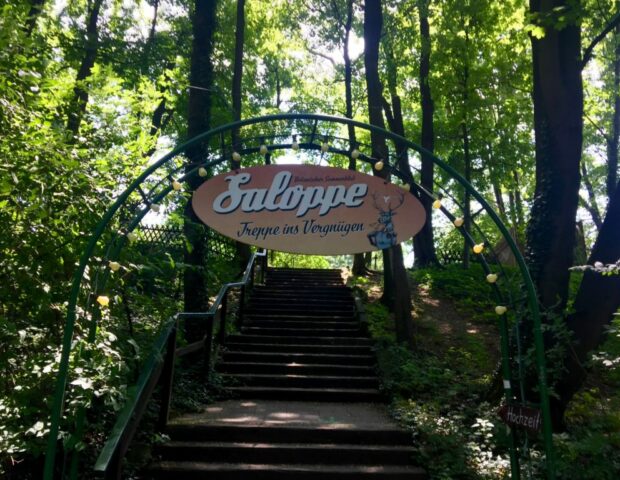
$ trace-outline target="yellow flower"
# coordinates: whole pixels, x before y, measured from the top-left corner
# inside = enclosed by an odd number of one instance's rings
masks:
[[[119,263],[115,261],[110,261],[108,265],[109,265],[110,270],[114,272],[118,271],[121,267],[120,263]]]
[[[433,202],[432,207],[435,209],[440,209],[442,207],[442,203],[440,199],[438,199]]]
[[[498,277],[497,274],[496,274],[491,273],[486,276],[487,283],[488,282],[492,284],[496,282]]]
[[[474,253],[478,254],[482,253],[482,252],[484,248],[484,244],[482,243],[474,245],[473,250]]]
[[[182,186],[182,184],[181,183],[177,181],[173,181],[172,184],[173,190],[177,191],[181,190]]]
[[[383,161],[379,161],[374,164],[375,171],[381,171],[383,169],[384,165]]]
[[[507,307],[503,306],[496,306],[495,309],[496,314],[501,315],[502,315],[507,312]]]
[[[459,217],[455,219],[453,223],[455,227],[459,228],[459,227],[463,226],[464,222],[464,219],[461,217]]]
[[[199,167],[198,173],[200,177],[206,177],[208,174],[207,170],[205,168],[201,167],[200,169]]]
[[[103,296],[98,296],[96,300],[103,308],[108,307],[109,303],[110,302],[109,297],[105,296],[101,295]]]

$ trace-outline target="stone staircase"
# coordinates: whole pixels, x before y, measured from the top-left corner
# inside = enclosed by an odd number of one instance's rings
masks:
[[[410,435],[396,427],[377,404],[382,401],[374,368],[375,361],[370,342],[359,323],[351,290],[343,285],[340,270],[268,269],[265,285],[255,286],[246,309],[241,333],[228,337],[222,359],[216,368],[233,385],[230,389],[238,400],[223,402],[207,408],[204,414],[185,416],[170,423],[167,432],[172,440],[158,448],[159,461],[150,466],[147,478],[266,479],[426,479],[424,470],[411,465]]]

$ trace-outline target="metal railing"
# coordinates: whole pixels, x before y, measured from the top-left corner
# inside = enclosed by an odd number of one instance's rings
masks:
[[[235,289],[240,290],[237,324],[241,323],[247,288],[253,288],[257,268],[263,283],[267,265],[267,250],[253,253],[240,281],[227,283],[222,286],[212,306],[207,312],[193,313],[178,313],[166,322],[155,342],[151,354],[140,374],[133,394],[119,414],[110,434],[94,466],[95,474],[101,478],[118,480],[122,477],[122,466],[125,455],[138,428],[147,405],[157,385],[161,383],[161,400],[156,428],[163,430],[166,426],[169,418],[172,396],[174,372],[176,359],[203,350],[203,367],[207,380],[211,367],[211,361],[214,345],[219,345],[225,342],[227,327],[228,294]],[[203,339],[177,348],[177,335],[180,320],[202,320],[206,320],[206,332]],[[214,325],[219,320],[218,340],[214,343]]]

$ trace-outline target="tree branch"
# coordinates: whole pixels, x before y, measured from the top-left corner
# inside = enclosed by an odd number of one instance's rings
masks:
[[[614,15],[614,16],[609,22],[603,30],[594,38],[590,44],[584,51],[582,59],[580,63],[580,69],[583,70],[588,62],[592,57],[593,51],[596,46],[604,39],[607,34],[613,30],[616,26],[620,24],[620,11]]]
[[[336,68],[336,62],[334,59],[327,55],[315,50],[308,46],[305,47],[310,54],[318,56],[327,60],[331,63],[334,68]]]
[[[604,129],[593,120],[584,112],[584,116],[595,128],[603,137],[608,143],[610,140]]]

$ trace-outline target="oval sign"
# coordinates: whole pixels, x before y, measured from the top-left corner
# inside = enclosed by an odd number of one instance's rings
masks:
[[[205,224],[226,236],[241,242],[279,251],[308,254],[350,254],[388,248],[410,238],[422,228],[426,218],[423,206],[412,194],[382,179],[350,170],[308,165],[269,165],[236,170],[213,177],[200,186],[193,194],[192,205],[196,214]]]

